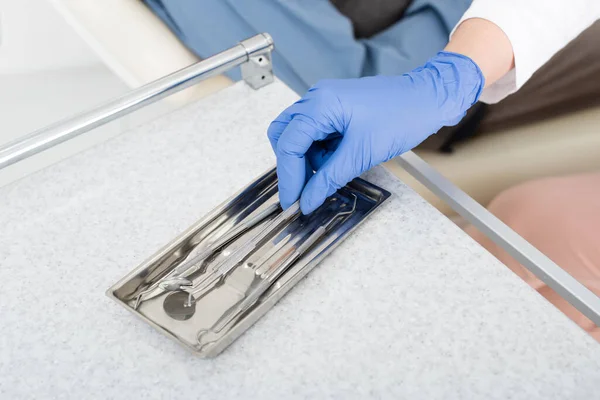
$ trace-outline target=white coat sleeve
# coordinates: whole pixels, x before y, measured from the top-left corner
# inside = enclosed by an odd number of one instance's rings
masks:
[[[598,19],[600,19],[600,0],[475,0],[456,26],[468,18],[482,18],[492,22],[502,29],[512,44],[515,60],[515,68],[483,91],[480,100],[486,103],[495,103],[518,90],[533,74],[555,54]]]

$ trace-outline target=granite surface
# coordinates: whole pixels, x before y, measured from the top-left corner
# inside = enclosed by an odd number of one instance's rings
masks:
[[[551,399],[594,398],[600,379],[600,346],[407,187],[379,167],[365,177],[394,193],[389,201],[286,296],[279,304],[217,359],[202,361],[105,297],[105,290],[171,239],[275,162],[264,133],[271,118],[297,97],[279,82],[255,92],[240,84],[116,138],[0,190],[0,398],[81,399],[294,399],[298,398]]]

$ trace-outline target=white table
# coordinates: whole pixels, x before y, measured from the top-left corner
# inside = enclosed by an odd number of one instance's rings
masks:
[[[105,290],[167,242],[274,163],[265,132],[270,120],[297,97],[279,81],[255,92],[242,83],[0,189],[0,398],[198,399],[389,398],[451,399],[456,398],[590,399],[597,395],[600,378],[600,346],[431,206],[380,167],[365,176],[394,194],[375,214],[301,282],[281,302],[216,360],[200,360],[105,297]]]

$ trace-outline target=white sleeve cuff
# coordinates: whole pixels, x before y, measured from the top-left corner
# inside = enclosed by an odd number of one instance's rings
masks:
[[[588,28],[600,15],[600,0],[571,0],[567,3],[560,0],[474,0],[471,6],[463,16],[457,25],[470,18],[481,18],[492,22],[502,29],[512,44],[516,67],[500,79],[483,90],[480,100],[486,103],[496,103],[516,91],[526,83],[536,70],[544,64],[555,54],[584,30]],[[450,36],[454,33],[455,27]]]
[[[508,73],[491,85],[483,89],[479,99],[482,103],[492,104],[496,103],[504,99],[504,98],[517,91],[518,87],[517,85],[516,70],[512,69]]]

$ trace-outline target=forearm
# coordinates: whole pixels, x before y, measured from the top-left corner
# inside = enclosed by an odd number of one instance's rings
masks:
[[[464,21],[458,26],[445,49],[447,51],[462,54],[472,59],[480,68],[485,78],[485,87],[490,86],[515,67],[513,49],[510,41],[504,32],[494,23],[484,19],[478,18],[473,18]]]
[[[488,103],[496,103],[521,88],[538,69],[573,39],[591,25],[596,19],[600,19],[600,0],[572,0],[568,2],[557,0],[474,0],[463,16],[451,38],[448,50],[468,55],[481,67],[486,78],[486,87],[479,100]]]

